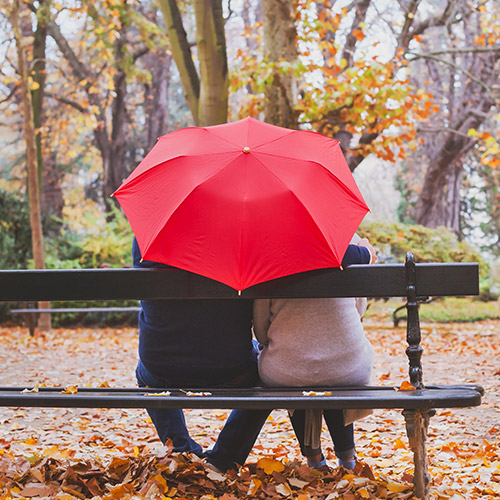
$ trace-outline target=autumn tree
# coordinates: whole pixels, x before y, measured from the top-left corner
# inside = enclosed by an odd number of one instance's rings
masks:
[[[265,42],[259,57],[241,51],[232,79],[233,88],[240,92],[243,84],[249,80],[254,82],[253,91],[243,95],[246,101],[241,114],[256,114],[264,109],[266,87],[277,72],[295,77],[298,84],[298,100],[294,111],[300,127],[309,127],[339,140],[352,171],[370,154],[391,161],[406,161],[415,149],[421,159],[425,156],[425,178],[416,212],[416,221],[431,226],[443,224],[456,229],[464,158],[480,139],[492,141],[492,135],[471,137],[488,116],[495,102],[493,83],[498,70],[496,66],[499,52],[495,45],[498,35],[494,2],[482,1],[474,3],[448,0],[431,5],[423,0],[413,0],[404,4],[392,2],[382,5],[370,0],[359,0],[342,9],[337,8],[334,1],[297,0],[295,4],[295,22],[299,55],[295,63],[277,63],[269,57]],[[295,43],[275,37],[272,48],[276,53],[286,54]],[[426,36],[445,48],[437,52],[425,44]],[[436,92],[436,87],[445,83],[450,93]],[[286,2],[269,2],[282,8],[291,6]],[[429,134],[425,139],[421,135],[426,128]],[[387,41],[380,36],[381,30],[386,33]],[[382,51],[376,46],[385,44]],[[276,110],[278,101],[273,99]]]
[[[428,120],[419,126],[419,133],[423,140],[420,153],[426,167],[424,177],[414,212],[415,221],[429,227],[447,226],[461,233],[460,213],[464,187],[464,166],[472,161],[480,168],[471,155],[474,149],[480,148],[487,149],[495,143],[494,133],[484,129],[491,111],[500,100],[497,83],[500,57],[498,42],[500,34],[500,24],[498,16],[498,2],[447,2],[445,8],[433,21],[434,30],[424,29],[429,20],[421,18],[415,9],[415,16],[406,15],[405,27],[402,37],[402,45],[412,66],[411,78],[415,86],[426,87],[433,96],[434,110]],[[484,153],[482,170],[488,171],[488,166],[496,167],[499,163],[492,154]],[[411,33],[419,42],[419,50],[409,50],[406,42],[404,33]],[[496,177],[487,175],[490,182]],[[498,207],[492,211],[498,214]],[[414,2],[416,8],[420,2]]]
[[[260,55],[255,56],[240,50],[238,64],[232,79],[235,91],[246,81],[254,82],[254,94],[247,93],[241,114],[256,114],[265,108],[259,103],[271,81],[280,86],[285,80],[284,75],[297,85],[297,101],[293,108],[295,127],[311,128],[339,140],[352,171],[368,154],[375,154],[382,158],[391,160],[404,156],[404,151],[415,136],[414,123],[419,114],[429,112],[421,107],[426,95],[412,89],[404,72],[398,71],[404,64],[401,54],[385,62],[375,54],[368,56],[363,51],[356,53],[358,45],[365,39],[366,19],[369,2],[355,2],[351,5],[354,15],[349,17],[347,7],[336,12],[332,9],[333,3],[326,0],[315,2],[308,0],[297,0],[292,11],[290,2],[268,2],[273,8],[279,3],[281,8],[276,11],[283,12],[284,5],[288,7],[285,17],[294,23],[294,28],[284,32],[298,34],[295,38],[281,36],[265,43]],[[298,57],[274,61],[267,56],[270,43],[275,54],[298,53]],[[397,126],[401,133],[397,136],[391,131]],[[345,19],[351,19],[350,24],[346,24]],[[278,101],[272,100],[276,107]]]
[[[84,2],[81,8],[93,25],[93,29],[87,35],[88,50],[84,52],[76,50],[65,36],[54,18],[47,25],[47,30],[56,43],[60,52],[67,62],[74,79],[74,90],[70,96],[56,96],[60,100],[84,113],[88,114],[94,123],[93,130],[94,140],[102,159],[102,196],[105,201],[119,185],[128,173],[126,160],[127,146],[129,138],[127,102],[128,89],[127,82],[129,71],[138,60],[149,51],[148,46],[137,37],[132,25],[134,12],[125,1]]]

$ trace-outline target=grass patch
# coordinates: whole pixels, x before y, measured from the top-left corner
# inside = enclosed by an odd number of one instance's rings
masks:
[[[419,312],[421,321],[442,323],[455,322],[469,322],[493,319],[500,319],[500,301],[496,301],[484,302],[473,298],[465,297],[463,298],[451,297],[445,298],[438,298],[430,303],[421,305]],[[367,317],[387,317],[392,319],[392,314],[396,308],[404,304],[404,301],[392,299],[387,301],[378,300],[369,302],[370,306],[366,314]],[[398,313],[398,316],[403,316],[407,313],[403,310]]]

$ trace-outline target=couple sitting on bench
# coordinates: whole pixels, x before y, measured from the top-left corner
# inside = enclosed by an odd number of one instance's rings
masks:
[[[167,387],[189,388],[220,387],[286,386],[359,385],[368,384],[373,360],[372,349],[362,330],[361,317],[364,312],[363,299],[345,298],[325,298],[321,299],[271,299],[226,301],[213,299],[169,300],[142,300],[139,316],[139,359],[136,374],[139,386],[156,388]],[[149,408],[148,412],[162,442],[172,441],[174,451],[194,453],[219,470],[225,471],[244,464],[271,410],[232,410],[212,450],[205,451],[189,436],[182,409],[163,409]],[[352,469],[356,464],[352,421],[368,413],[361,410],[324,410],[324,416],[334,444],[335,453],[341,466]],[[319,468],[325,464],[320,442],[322,416],[320,410],[294,410],[290,418],[302,452],[311,467]],[[354,264],[367,264],[376,262],[375,251],[368,241],[355,236],[342,261],[342,268]],[[169,267],[152,261],[143,261],[135,238],[133,248],[134,268]],[[252,325],[260,346],[253,340]]]

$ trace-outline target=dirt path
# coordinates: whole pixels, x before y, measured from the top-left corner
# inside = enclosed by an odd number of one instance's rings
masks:
[[[499,321],[465,324],[423,324],[422,329],[424,352],[424,380],[429,383],[477,383],[484,386],[486,392],[482,406],[473,409],[441,410],[431,419],[428,446],[433,498],[451,499],[500,498],[500,388]],[[0,332],[0,385],[32,386],[37,383],[52,385],[97,385],[124,386],[135,385],[134,372],[137,344],[136,334],[133,329],[67,330],[53,330],[43,338],[30,338],[23,329],[3,328]],[[83,458],[114,455],[118,453],[136,454],[139,446],[143,452],[159,448],[159,443],[144,410],[8,409],[0,408],[0,474],[2,456],[17,457],[37,456]],[[356,433],[358,455],[378,475],[400,482],[407,479],[412,467],[401,415],[398,411],[377,410],[374,414],[358,423]],[[376,353],[374,382],[398,387],[407,377],[407,364],[404,354],[404,328],[394,329],[387,320],[371,319],[365,326]],[[254,462],[265,456],[287,461],[301,460],[285,411],[275,411],[266,425],[249,460]],[[211,446],[228,413],[224,411],[189,410],[186,416],[193,436],[204,447]],[[324,445],[329,463],[335,467],[330,438],[324,431]]]

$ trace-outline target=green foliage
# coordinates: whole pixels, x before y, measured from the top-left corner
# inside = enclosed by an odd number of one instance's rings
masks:
[[[63,226],[58,236],[45,240],[45,261],[47,269],[78,269],[82,268],[81,262],[84,252],[82,248],[80,239],[76,233]]]
[[[414,253],[417,262],[478,262],[480,266],[480,275],[486,279],[488,272],[488,265],[478,251],[465,241],[459,241],[455,234],[449,229],[442,227],[434,229],[418,225],[411,225],[400,223],[391,223],[365,222],[360,227],[359,234],[368,239],[379,250],[379,263],[399,261],[404,262],[406,252],[410,251]]]
[[[80,214],[78,229],[64,225],[59,235],[45,242],[46,265],[47,269],[65,269],[96,268],[106,265],[106,267],[122,267],[131,265],[131,250],[133,235],[130,227],[122,211],[117,206],[112,206],[106,221],[105,214],[87,210]]]
[[[15,193],[5,191],[0,188],[0,212],[2,216],[0,220],[0,269],[19,269],[26,268],[31,254],[31,235],[28,205],[26,200]]]
[[[420,308],[420,317],[422,321],[441,322],[468,322],[485,320],[490,319],[500,319],[500,307],[498,302],[485,302],[468,298],[449,297],[429,304],[423,304]]]
[[[84,217],[93,219],[87,221],[89,230],[82,241],[82,246],[83,254],[81,258],[82,267],[86,268],[90,267],[95,268],[107,263],[110,267],[121,267],[130,265],[131,261],[131,248],[133,236],[130,226],[123,212],[116,206],[112,205],[111,210],[107,220],[101,224],[96,222],[91,214],[84,214]]]
[[[451,322],[468,322],[500,319],[500,302],[496,301],[485,302],[475,297],[446,297],[444,298],[438,298],[428,303],[421,304],[419,310],[419,316],[422,322],[448,323]],[[389,299],[388,301],[376,300],[369,300],[369,306],[365,316],[368,318],[383,318],[384,320],[391,319],[394,311],[405,303],[403,299]],[[406,312],[404,309],[398,312],[398,317],[406,318]],[[404,321],[399,326],[405,328],[406,324]]]

